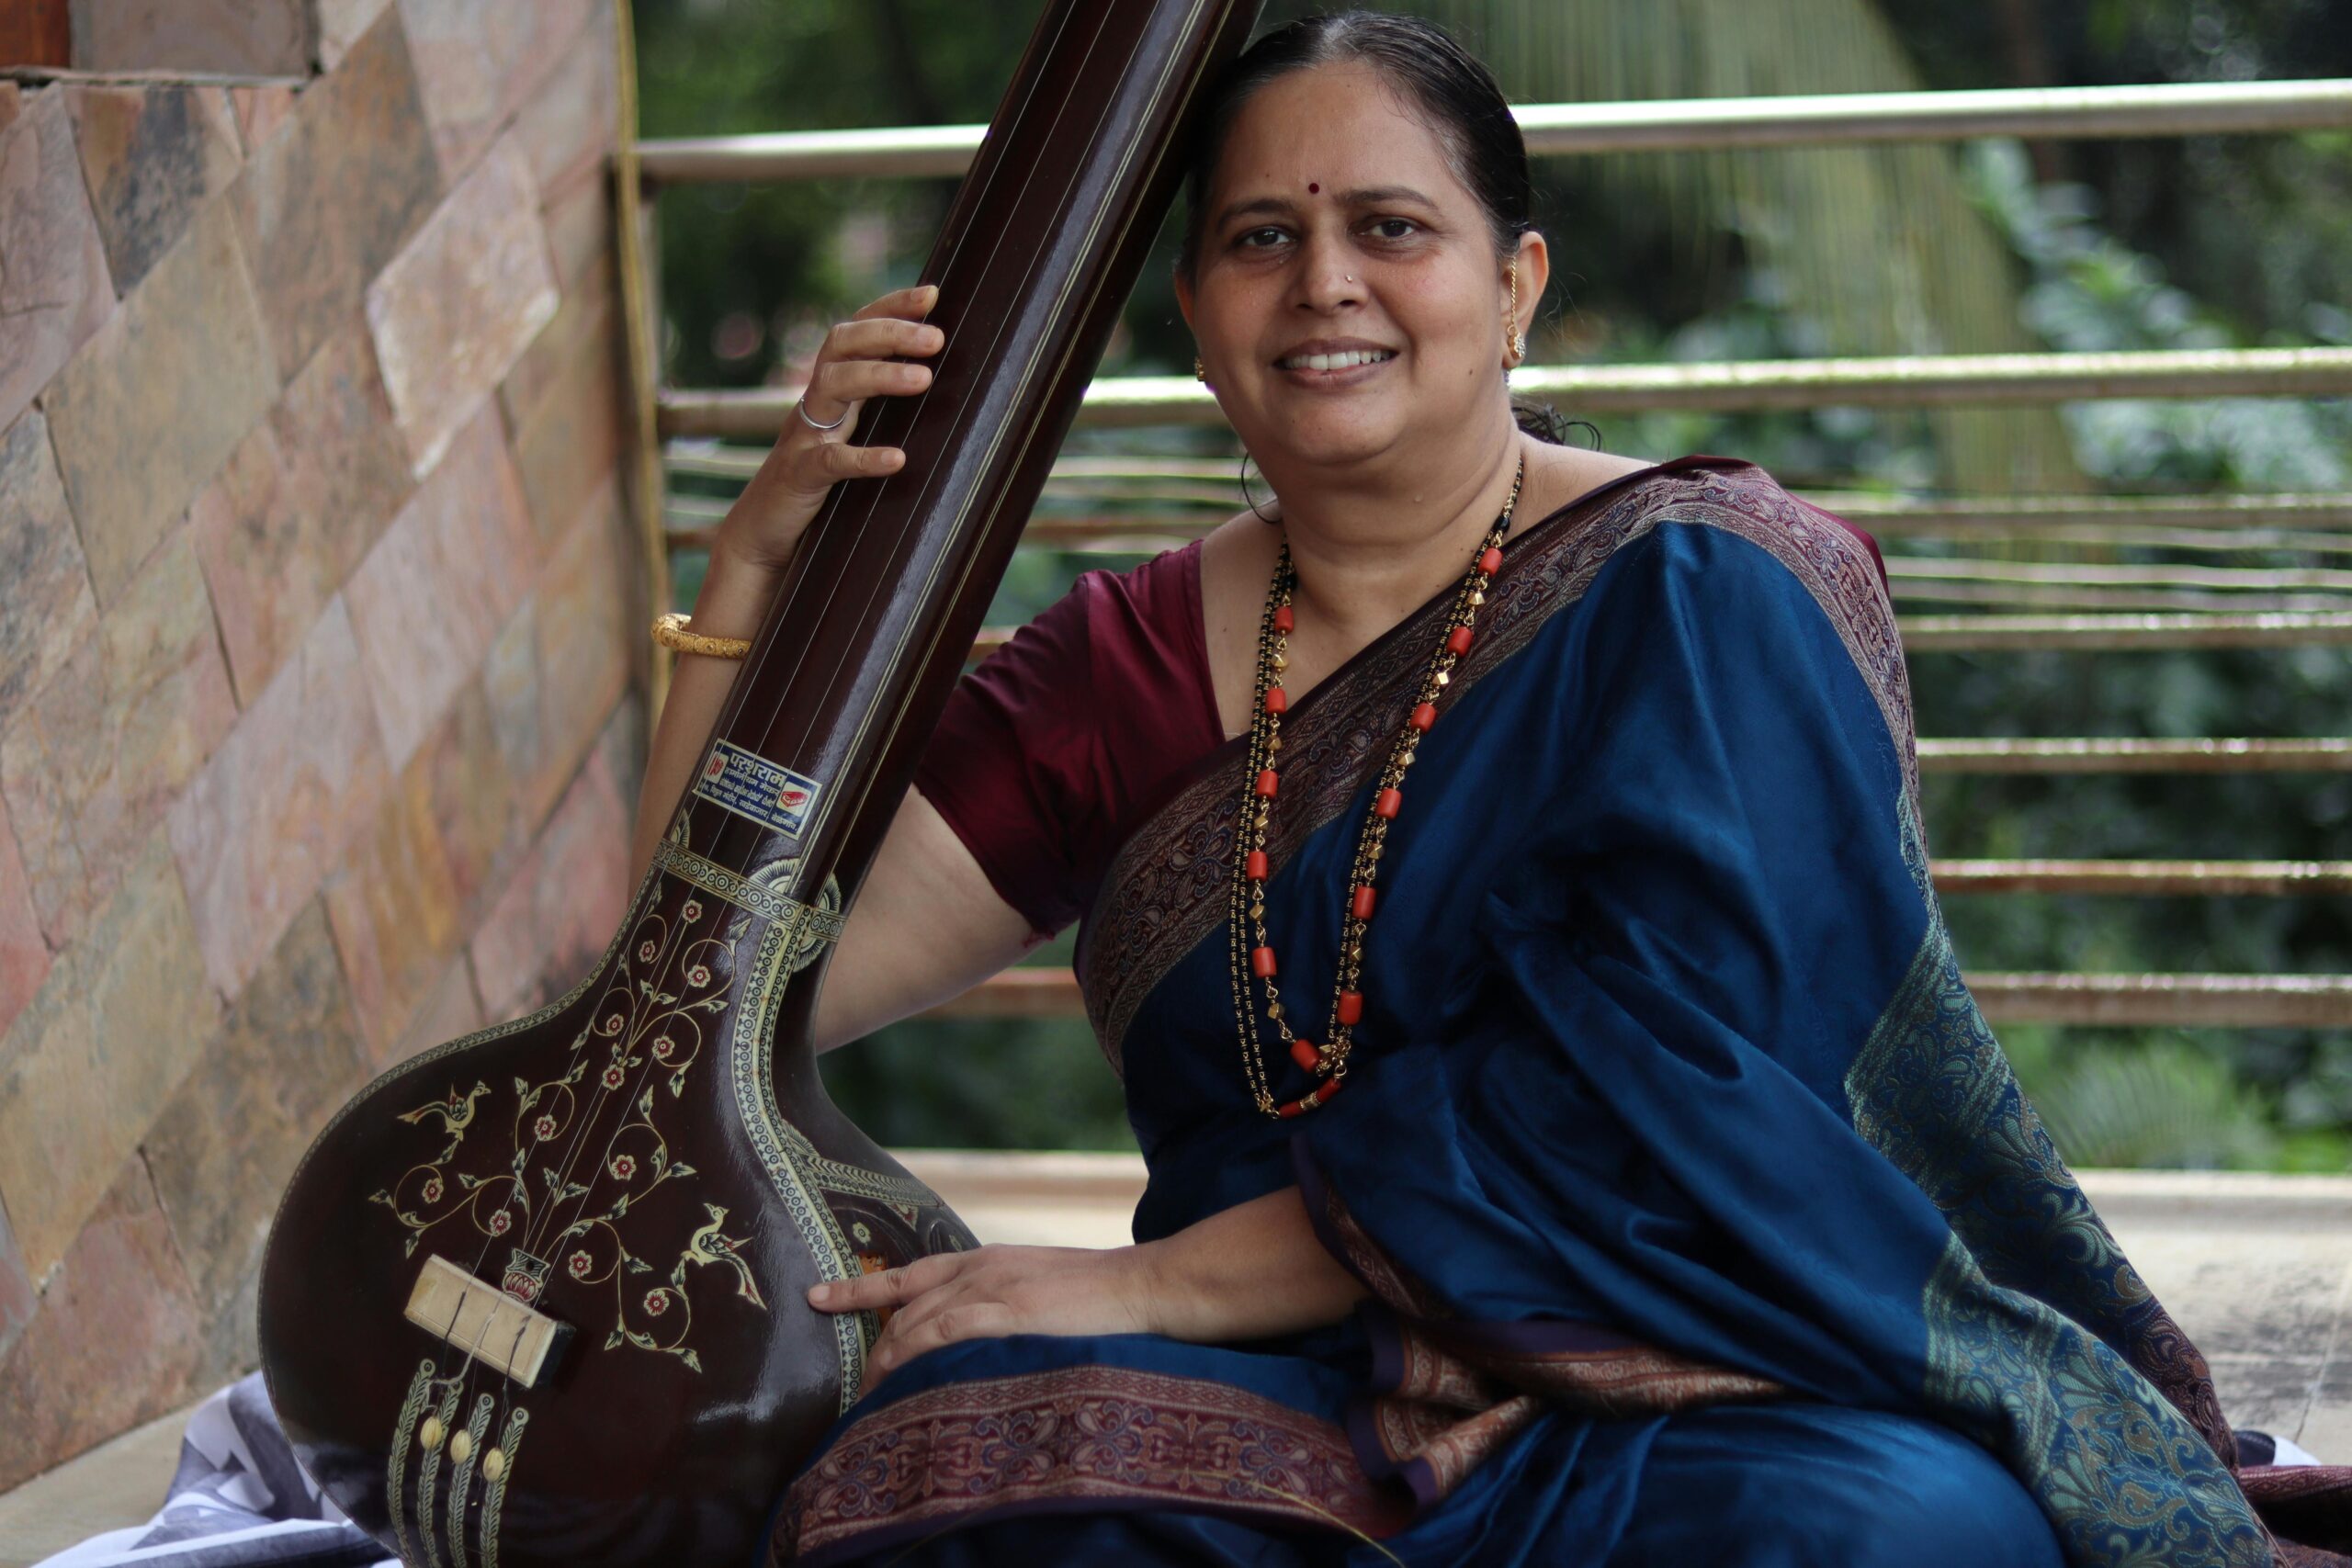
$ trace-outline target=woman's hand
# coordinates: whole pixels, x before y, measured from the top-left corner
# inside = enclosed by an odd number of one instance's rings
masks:
[[[1024,1333],[1096,1335],[1157,1331],[1152,1304],[1160,1295],[1148,1247],[1134,1246],[1104,1249],[987,1244],[971,1251],[933,1254],[899,1268],[810,1288],[808,1303],[820,1310],[893,1309],[866,1359],[865,1388],[869,1389],[892,1369],[930,1349],[956,1341]]]
[[[885,477],[903,468],[906,455],[899,447],[850,446],[865,401],[874,396],[919,394],[933,384],[932,367],[896,362],[895,356],[930,356],[944,346],[944,332],[922,321],[938,298],[935,285],[922,285],[885,295],[830,329],[799,403],[808,416],[787,415],[783,433],[721,525],[718,543],[748,564],[779,569],[788,558],[838,479]],[[839,416],[839,428],[819,432],[809,422],[830,424]]]
[[[1168,1237],[1139,1245],[1102,1249],[991,1245],[967,1252],[932,1255],[898,1269],[810,1288],[808,1300],[821,1312],[895,1307],[867,1359],[866,1387],[917,1354],[958,1340],[1024,1333],[1082,1335],[1143,1332],[1196,1343],[1222,1343],[1293,1332],[1340,1322],[1368,1292],[1317,1240],[1296,1186],[1278,1190],[1215,1213]]]

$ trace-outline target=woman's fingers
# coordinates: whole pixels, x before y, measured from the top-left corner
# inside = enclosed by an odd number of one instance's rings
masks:
[[[830,328],[820,353],[822,357],[876,357],[904,354],[924,355],[933,352],[944,343],[944,333],[939,327],[919,320],[853,317]]]
[[[1017,1314],[1005,1303],[979,1300],[950,1305],[912,1325],[904,1325],[895,1316],[867,1357],[865,1382],[869,1386],[894,1368],[930,1350],[958,1340],[1004,1336],[1017,1327]]]
[[[933,375],[929,367],[887,359],[842,359],[818,365],[804,396],[820,396],[830,404],[860,402],[871,397],[918,392],[930,385]]]
[[[935,326],[893,315],[872,317],[861,314],[829,330],[801,402],[813,422],[829,425],[871,396],[916,394],[930,386],[933,375],[927,367],[899,363],[902,358],[929,356],[944,345],[944,334]]]
[[[868,320],[882,317],[897,317],[918,321],[936,302],[938,292],[937,285],[921,284],[895,290],[877,298],[854,313],[854,320]]]
[[[897,1306],[951,1280],[973,1253],[942,1253],[929,1255],[902,1267],[812,1286],[808,1292],[810,1304],[831,1312]]]

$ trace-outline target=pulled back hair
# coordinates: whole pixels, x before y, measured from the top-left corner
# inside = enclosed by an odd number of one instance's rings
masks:
[[[1532,230],[1532,190],[1523,138],[1498,85],[1484,65],[1442,28],[1423,18],[1350,9],[1293,22],[1268,33],[1248,48],[1216,83],[1205,98],[1186,160],[1184,222],[1177,265],[1189,281],[1197,276],[1208,187],[1236,118],[1257,92],[1295,71],[1335,63],[1364,63],[1378,71],[1436,136],[1452,173],[1478,202],[1498,259],[1515,253],[1521,236]],[[1558,414],[1544,405],[1514,399],[1513,416],[1521,430],[1551,443],[1564,444],[1566,426]]]

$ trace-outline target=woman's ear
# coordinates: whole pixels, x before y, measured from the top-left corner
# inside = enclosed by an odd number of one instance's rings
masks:
[[[1541,233],[1532,230],[1521,234],[1512,265],[1517,268],[1517,288],[1521,323],[1532,323],[1549,276],[1548,243]]]
[[[1192,282],[1181,261],[1172,273],[1173,289],[1181,314],[1188,329],[1192,326],[1193,302]]]

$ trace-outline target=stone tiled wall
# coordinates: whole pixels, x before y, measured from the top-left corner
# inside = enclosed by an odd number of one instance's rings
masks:
[[[617,108],[613,0],[74,0],[75,53],[203,45],[214,12],[253,23],[239,58],[187,58],[187,71],[300,73],[241,85],[0,80],[0,1489],[253,1365],[253,1280],[274,1200],[313,1130],[368,1077],[416,1050],[560,994],[594,963],[626,906],[629,822],[643,747],[641,570],[621,473],[626,410],[607,168]]]

